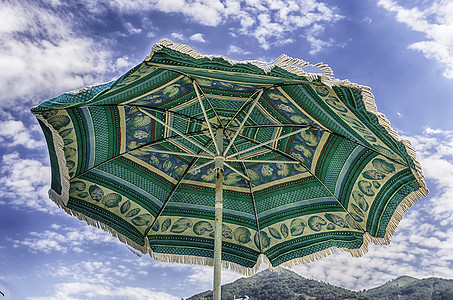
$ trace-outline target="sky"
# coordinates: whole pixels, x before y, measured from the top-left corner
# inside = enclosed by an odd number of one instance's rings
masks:
[[[369,289],[403,275],[424,278],[433,276],[453,279],[453,1],[447,0],[169,0],[0,0],[0,289],[5,295],[1,299],[181,299],[212,288],[212,269],[208,267],[157,262],[148,256],[140,256],[106,232],[66,214],[48,199],[47,192],[50,187],[50,172],[47,148],[38,123],[30,113],[30,108],[63,92],[114,79],[142,61],[151,50],[153,44],[164,38],[187,44],[203,54],[219,54],[235,60],[255,59],[271,62],[283,53],[313,63],[324,62],[333,69],[335,77],[371,87],[379,111],[384,113],[401,136],[411,141],[423,168],[430,194],[414,204],[399,225],[390,245],[384,246],[371,245],[368,253],[359,259],[335,248],[335,254],[314,262],[297,266],[291,269],[302,276],[354,290]],[[230,271],[223,271],[222,283],[232,282],[241,276]]]

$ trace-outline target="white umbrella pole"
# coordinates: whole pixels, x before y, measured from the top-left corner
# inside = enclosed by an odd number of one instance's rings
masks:
[[[222,240],[222,231],[223,187],[223,182],[224,178],[223,173],[223,166],[224,160],[223,153],[223,129],[219,128],[217,131],[216,141],[218,146],[218,151],[221,153],[215,159],[216,184],[215,185],[215,229],[214,252],[214,272],[213,295],[214,300],[221,300],[221,262]]]

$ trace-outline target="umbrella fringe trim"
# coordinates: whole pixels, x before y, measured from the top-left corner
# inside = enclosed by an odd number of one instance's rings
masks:
[[[330,87],[341,85],[356,88],[360,90],[366,110],[376,116],[380,125],[394,138],[404,145],[407,153],[413,161],[416,168],[411,170],[420,185],[420,189],[411,193],[403,199],[394,212],[388,224],[383,238],[372,237],[368,232],[364,233],[362,246],[356,249],[339,248],[358,258],[368,252],[369,241],[379,246],[389,244],[397,226],[412,205],[422,197],[427,195],[429,191],[426,186],[421,165],[416,159],[416,153],[409,140],[401,138],[391,126],[390,122],[384,114],[378,112],[374,97],[369,87],[352,83],[347,80],[341,80],[333,78],[333,72],[327,65],[320,63],[313,65],[305,61],[284,55],[279,56],[274,63],[270,64],[256,60],[239,62],[231,60],[219,55],[203,55],[186,45],[174,43],[166,38],[154,45],[151,53],[144,61],[151,59],[153,52],[166,47],[188,55],[194,58],[221,58],[232,64],[249,63],[260,68],[267,73],[275,67],[279,67],[293,74],[305,77],[310,81],[321,79],[322,83]],[[151,257],[159,261],[181,263],[213,266],[213,258],[208,258],[193,256],[156,253],[152,251],[146,238],[145,246],[141,246],[109,226],[66,207],[69,198],[70,180],[69,174],[64,157],[64,146],[63,139],[55,129],[39,114],[34,114],[51,131],[59,169],[62,189],[61,194],[52,189],[49,190],[49,197],[68,214],[74,216],[90,225],[97,227],[110,233],[119,240],[144,254],[149,253]],[[253,268],[248,268],[232,262],[222,261],[222,267],[246,276],[251,276],[257,272],[262,262],[268,263],[269,268],[273,268],[266,255],[262,255]],[[283,263],[279,266],[290,268],[299,264],[312,262],[335,253],[332,247],[303,257],[293,259]],[[304,66],[314,66],[322,70],[324,74],[308,73],[300,68]]]
[[[331,248],[325,249],[309,255],[297,258],[292,259],[281,264],[276,267],[284,267],[291,268],[298,265],[303,264],[310,263],[326,257],[330,255],[334,254],[334,251],[332,246]]]
[[[360,257],[368,252],[368,246],[371,241],[376,245],[387,245],[391,243],[391,238],[395,232],[398,225],[405,215],[415,202],[425,195],[422,191],[414,191],[402,200],[394,212],[386,228],[385,234],[383,238],[379,238],[371,236],[367,231],[363,237],[364,240],[362,245],[359,249],[355,249],[339,248],[342,250],[350,253],[354,257]]]
[[[402,200],[394,212],[387,226],[385,236],[381,238],[370,237],[374,244],[379,245],[385,245],[389,244],[394,233],[399,223],[400,223],[404,216],[413,205],[417,201],[423,196],[426,195],[421,191],[414,191]]]
[[[148,251],[148,247],[146,243],[144,247],[138,244],[111,227],[96,220],[86,216],[78,212],[68,208],[64,205],[61,205],[61,203],[54,201],[56,204],[68,214],[77,218],[80,220],[85,221],[88,225],[96,227],[110,233],[113,237],[117,239],[121,242],[139,251],[145,255]]]
[[[271,72],[274,67],[278,67],[293,74],[304,77],[311,82],[312,81],[320,79],[324,83],[329,86],[335,85],[335,81],[333,79],[333,70],[324,63],[311,64],[303,60],[297,58],[293,58],[284,54],[278,57],[274,62],[270,63],[254,60],[236,61],[221,55],[204,55],[185,44],[179,43],[175,43],[168,39],[163,39],[154,45],[150,54],[145,59],[145,61],[150,61],[155,51],[156,52],[162,50],[163,47],[188,55],[193,58],[198,59],[207,58],[211,60],[215,58],[220,58],[226,61],[232,65],[241,64],[251,64],[261,69],[266,73]],[[305,67],[310,66],[318,68],[323,73],[312,73],[304,71],[301,67]]]
[[[372,242],[376,245],[386,245],[390,244],[391,239],[398,225],[413,204],[426,194],[421,191],[414,191],[402,200],[393,214],[387,226],[385,234],[383,238],[378,238],[371,236],[367,231],[363,236],[363,242],[361,247],[357,249],[337,248],[341,250],[349,253],[354,257],[360,257],[364,255],[368,252],[370,242]],[[286,267],[291,268],[297,265],[313,262],[320,259],[328,256],[334,254],[333,247],[327,249],[302,257],[293,259],[283,263],[276,267]]]
[[[43,116],[39,114],[34,114],[36,118],[40,120],[51,132],[59,170],[61,187],[61,194],[51,188],[48,192],[49,198],[55,202],[58,206],[62,207],[66,205],[69,199],[70,179],[68,168],[66,167],[66,163],[64,151],[64,145],[63,138],[59,134],[57,130],[53,128]]]
[[[428,196],[429,191],[424,180],[424,176],[422,168],[416,157],[416,151],[414,150],[410,141],[406,139],[400,137],[398,133],[392,128],[390,122],[383,113],[378,112],[376,104],[374,99],[374,95],[370,91],[369,87],[362,86],[355,84],[350,83],[347,87],[353,87],[357,88],[361,90],[362,98],[365,105],[365,109],[369,112],[376,116],[380,125],[389,133],[391,137],[398,141],[402,143],[405,147],[406,152],[412,160],[415,166],[415,170],[411,168],[413,174],[417,181],[421,186],[419,191],[425,196]]]
[[[182,255],[161,253],[153,252],[150,248],[149,255],[154,259],[162,262],[171,263],[178,263],[183,264],[198,265],[213,266],[214,262],[213,258],[204,257],[188,255]],[[222,269],[226,270],[230,270],[245,276],[251,276],[257,273],[263,260],[268,262],[267,258],[261,259],[259,258],[256,263],[254,267],[248,268],[232,262],[222,260]]]

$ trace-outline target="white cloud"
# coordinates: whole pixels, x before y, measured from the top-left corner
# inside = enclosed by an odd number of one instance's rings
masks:
[[[192,41],[196,41],[199,42],[204,43],[206,42],[203,36],[203,34],[199,33],[197,33],[192,35],[188,38]]]
[[[335,22],[343,18],[334,7],[329,6],[317,0],[302,0],[294,1],[272,0],[255,1],[247,0],[160,0],[147,1],[143,0],[136,1],[114,0],[105,3],[121,13],[133,13],[156,10],[168,13],[176,13],[184,15],[189,21],[208,26],[217,26],[231,21],[240,23],[237,32],[232,33],[251,37],[257,39],[261,47],[267,49],[273,45],[279,45],[291,42],[299,29],[308,29],[315,25],[322,26]],[[331,42],[322,43],[320,37],[316,39],[307,39],[308,43],[315,42],[314,48],[317,49],[321,46],[332,46]]]
[[[55,285],[54,296],[48,297],[28,297],[27,300],[52,300],[61,299],[74,300],[81,299],[79,300],[88,299],[131,299],[129,300],[138,299],[163,300],[179,300],[180,298],[164,292],[158,292],[152,291],[142,288],[130,286],[125,286],[117,287],[109,285],[105,285],[90,283],[67,282]]]
[[[95,40],[76,31],[78,21],[69,10],[63,10],[57,11],[41,7],[38,2],[3,1],[0,13],[0,70],[1,68],[0,79],[2,86],[0,96],[0,105],[5,105],[7,100],[22,98],[25,105],[38,102],[36,98],[44,95],[55,94],[68,90],[79,88],[97,81],[102,81],[105,73],[116,69],[111,53],[107,49],[106,42],[99,38]]]
[[[411,141],[418,152],[420,156],[420,160],[424,168],[424,172],[426,177],[434,181],[439,192],[431,199],[431,203],[433,212],[433,218],[442,221],[442,224],[449,224],[453,223],[453,131],[435,129],[427,128],[423,136],[414,137]]]
[[[47,291],[50,296],[42,297],[29,297],[26,299],[40,300],[69,299],[71,300],[82,299],[153,299],[178,300],[179,298],[165,292],[153,291],[143,288],[125,285],[125,280],[134,280],[134,270],[122,264],[113,263],[109,260],[103,260],[101,261],[81,261],[72,265],[68,264],[54,264],[46,266],[46,270],[49,275],[59,279],[59,283],[53,285],[53,291]]]
[[[17,152],[2,155],[0,170],[1,181],[0,179],[0,188],[2,191],[2,197],[3,201],[1,204],[6,204],[16,208],[23,207],[31,208],[45,212],[54,212],[58,211],[57,207],[49,198],[47,192],[49,188],[50,176],[50,167],[43,165],[39,160],[26,159],[22,158]]]
[[[227,52],[228,54],[232,54],[247,55],[251,53],[248,51],[246,51],[239,47],[234,45],[230,45],[228,50]]]
[[[213,277],[213,268],[206,266],[191,266],[190,268],[192,273],[188,276],[187,280],[192,283],[203,286],[203,285],[208,289],[212,289]],[[244,276],[238,274],[230,270],[223,269],[221,277],[222,285],[232,282]]]
[[[171,34],[172,38],[176,40],[183,40],[185,39],[184,35],[180,33],[175,32]]]
[[[111,10],[123,16],[139,13],[143,27],[148,19],[147,12],[157,11],[184,16],[190,21],[207,26],[216,26],[230,22],[238,23],[238,30],[233,34],[256,38],[262,48],[290,43],[302,33],[297,31],[317,26],[323,27],[342,18],[337,12],[336,8],[329,7],[323,3],[315,0],[284,1],[216,0],[148,0],[128,1],[122,0],[102,1],[78,0],[84,7],[85,15],[78,15],[71,11],[66,3],[59,1],[47,1],[45,5],[39,2],[4,0],[0,12],[0,79],[2,86],[0,97],[0,106],[5,105],[7,101],[16,98],[24,99],[23,103],[28,106],[39,102],[40,98],[83,87],[94,82],[102,82],[111,78],[109,74],[130,66],[122,59],[117,59],[111,49],[115,41],[107,37],[91,36],[89,32],[81,30],[83,24],[87,21],[102,25],[102,18]],[[306,39],[312,46],[312,53],[333,45],[331,41],[322,37],[307,34]],[[128,34],[142,34],[143,30],[130,22],[124,22],[123,27]],[[205,42],[205,37],[199,33],[188,34],[190,40]],[[172,34],[176,40],[183,40],[184,36],[180,34]],[[149,31],[148,37],[154,36],[154,31]]]
[[[128,33],[132,35],[133,34],[138,34],[142,32],[142,29],[134,27],[130,22],[125,22],[127,23],[123,23],[125,24],[123,25],[128,32]]]
[[[155,10],[170,13],[181,13],[192,20],[203,25],[216,26],[222,22],[222,12],[225,6],[218,0],[193,0],[189,1],[181,0],[139,0],[135,1],[119,0],[114,0],[112,1],[104,1],[108,5],[122,13],[134,13]]]
[[[45,146],[44,140],[42,139],[37,140],[34,138],[36,135],[40,136],[42,135],[39,126],[32,126],[27,129],[22,121],[14,120],[6,120],[4,121],[0,121],[0,143],[5,146],[11,147],[14,146],[21,145],[29,149],[33,149],[37,147]]]
[[[84,225],[74,228],[71,227],[65,228],[58,227],[55,223],[51,228],[55,230],[46,230],[43,232],[30,232],[28,237],[18,240],[13,241],[15,247],[22,247],[24,246],[34,253],[42,252],[48,254],[52,252],[58,252],[65,253],[73,251],[76,252],[84,252],[87,247],[90,246],[109,243],[120,243],[112,235],[93,226]]]
[[[411,29],[418,32],[424,33],[426,40],[414,43],[409,45],[409,49],[420,51],[429,59],[433,59],[442,65],[445,69],[443,74],[446,78],[453,79],[453,1],[434,0],[430,6],[424,9],[416,8],[406,8],[398,3],[398,1],[390,0],[379,0],[378,4],[383,7],[388,11],[396,13],[396,19],[400,22],[406,24]]]
[[[324,49],[333,45],[333,39],[330,38],[328,41],[324,41],[319,38],[319,37],[324,31],[324,27],[321,26],[317,24],[314,24],[311,28],[307,29],[306,33],[306,37],[307,41],[309,41],[311,45],[311,50],[309,53],[313,55],[323,50]]]

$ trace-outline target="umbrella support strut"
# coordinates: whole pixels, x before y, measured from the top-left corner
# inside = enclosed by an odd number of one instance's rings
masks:
[[[221,262],[222,240],[222,232],[223,188],[223,183],[224,177],[223,173],[224,157],[222,156],[223,146],[223,128],[218,128],[216,134],[216,138],[219,152],[219,154],[215,159],[216,185],[215,183],[215,228],[214,251],[214,272],[213,295],[213,300],[221,300]]]

